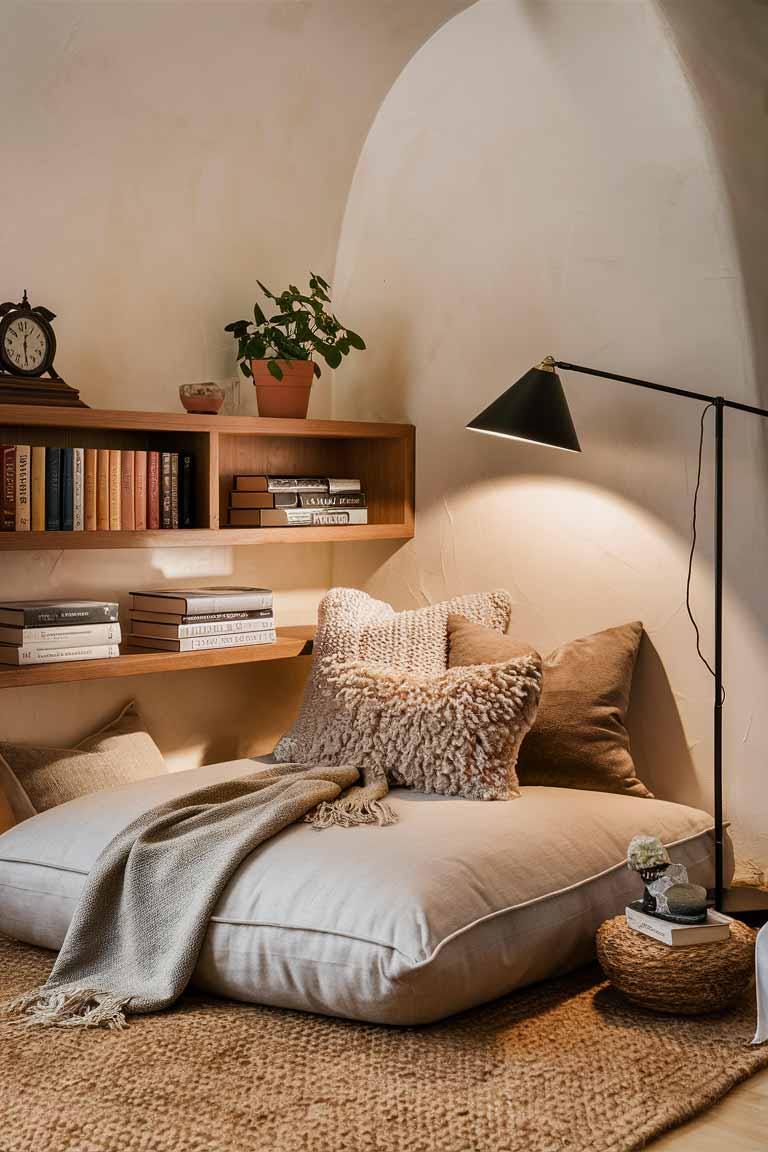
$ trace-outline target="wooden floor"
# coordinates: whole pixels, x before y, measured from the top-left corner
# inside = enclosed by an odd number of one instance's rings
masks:
[[[735,1089],[719,1104],[700,1117],[658,1139],[650,1145],[654,1152],[755,1152],[768,1148],[768,1069],[758,1074]]]

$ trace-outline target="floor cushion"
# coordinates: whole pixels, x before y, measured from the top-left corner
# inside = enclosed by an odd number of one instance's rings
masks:
[[[389,797],[400,820],[393,827],[316,830],[305,824],[290,826],[243,861],[215,909],[193,981],[202,990],[241,1000],[389,1024],[416,1024],[438,1019],[590,960],[596,927],[639,894],[639,879],[625,867],[626,845],[635,833],[659,835],[675,860],[687,865],[692,881],[711,884],[712,818],[700,810],[658,800],[546,787],[528,787],[516,801],[487,802],[393,790]],[[28,819],[0,836],[0,933],[54,950],[60,946],[89,868],[110,838],[145,809],[205,784],[254,772],[253,761],[241,760],[158,777],[79,798]]]

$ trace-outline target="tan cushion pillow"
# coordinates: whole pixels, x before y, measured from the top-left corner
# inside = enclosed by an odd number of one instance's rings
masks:
[[[625,722],[636,658],[643,632],[642,623],[634,622],[573,641],[552,652],[543,660],[543,681],[541,699],[536,718],[520,749],[517,768],[520,784],[565,787],[649,797],[653,795],[635,774]],[[486,651],[489,659],[498,659],[499,638],[475,628],[471,646],[466,627],[461,643],[451,644],[449,666],[457,666],[470,653],[474,662]]]
[[[142,722],[134,702],[130,702],[113,721],[100,731],[86,738],[73,749],[26,746],[0,742],[0,790],[4,791],[17,820],[21,820],[85,794],[159,775],[167,771],[164,759]]]
[[[503,634],[508,626],[511,608],[510,596],[503,591],[467,595],[419,609],[396,612],[389,604],[375,599],[358,589],[334,588],[325,595],[319,606],[313,665],[299,716],[293,727],[278,743],[273,755],[280,762],[294,761],[310,762],[309,748],[327,723],[319,667],[330,656],[339,661],[358,660],[425,675],[434,675],[446,670],[448,652],[447,619],[449,613],[458,613]]]
[[[15,825],[16,821],[9,802],[2,790],[0,790],[0,834]]]
[[[409,787],[421,792],[463,796],[475,800],[505,800],[518,793],[515,766],[519,746],[533,719],[540,694],[540,660],[534,654],[503,662],[453,669],[434,676],[401,671],[387,666],[326,658],[320,665],[323,712],[328,722],[318,730],[307,754],[311,763],[374,765],[386,773],[390,784]]]

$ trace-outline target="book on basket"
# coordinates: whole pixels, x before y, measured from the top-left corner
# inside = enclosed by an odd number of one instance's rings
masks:
[[[273,601],[271,590],[262,588],[240,587],[212,587],[196,589],[166,589],[132,592],[134,611],[151,611],[195,615],[234,611],[244,611],[271,608]]]
[[[729,939],[731,918],[709,908],[706,923],[690,925],[677,924],[644,912],[628,905],[625,910],[628,927],[653,939],[672,947],[678,947],[722,941]]]
[[[119,656],[120,652],[118,645],[92,645],[65,647],[61,646],[32,646],[18,647],[0,644],[0,664],[24,665],[54,663],[69,661],[113,658]]]
[[[128,643],[132,646],[175,652],[185,652],[269,644],[276,642],[276,633],[274,628],[267,628],[256,632],[238,633],[230,633],[222,635],[196,636],[182,639],[169,639],[141,636],[131,634],[128,638]]]

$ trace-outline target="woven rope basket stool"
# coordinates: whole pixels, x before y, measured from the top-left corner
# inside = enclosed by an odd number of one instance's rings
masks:
[[[673,947],[654,941],[628,927],[625,916],[621,915],[602,924],[596,934],[597,954],[601,967],[613,986],[635,1004],[663,1013],[695,1015],[722,1010],[748,989],[754,975],[755,932],[737,921],[732,921],[729,940],[682,947]]]

